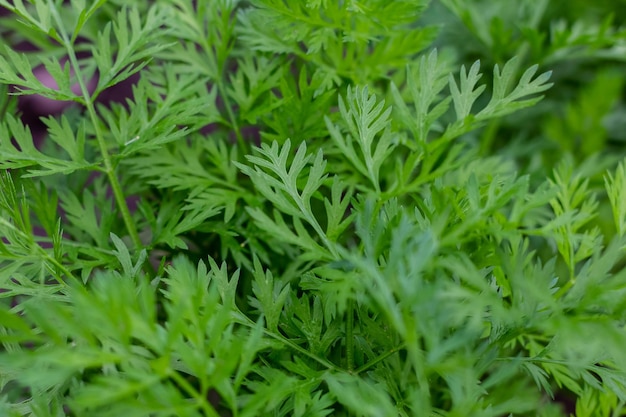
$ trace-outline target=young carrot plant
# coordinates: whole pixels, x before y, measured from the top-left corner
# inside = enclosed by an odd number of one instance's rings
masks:
[[[626,303],[626,162],[615,116],[623,107],[623,54],[626,35],[610,21],[557,20],[558,6],[527,0],[506,7],[482,1],[168,0],[156,1],[2,1],[0,57],[0,415],[44,417],[263,416],[626,416]],[[28,117],[35,100],[64,101],[62,113]]]

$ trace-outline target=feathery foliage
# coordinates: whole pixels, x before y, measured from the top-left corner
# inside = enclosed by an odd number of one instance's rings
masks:
[[[626,32],[616,24],[621,12],[609,2],[597,2],[597,9],[563,13],[560,2],[521,0],[514,4],[471,0],[306,0],[27,1],[0,0],[0,195],[0,415],[13,417],[412,416],[626,416],[626,170],[623,128]],[[31,99],[67,102],[63,113],[41,115],[42,138],[23,116]],[[101,98],[121,85],[126,98],[112,103]],[[616,19],[599,19],[614,10]]]

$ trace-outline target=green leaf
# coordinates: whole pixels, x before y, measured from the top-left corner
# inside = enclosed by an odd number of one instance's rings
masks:
[[[0,334],[0,340],[3,343],[18,337],[20,341],[36,340],[36,335],[31,328],[23,318],[11,311],[6,309],[2,306],[0,309],[0,322],[4,332],[10,328],[11,332],[9,335],[5,334]]]
[[[278,322],[289,290],[289,286],[283,286],[279,280],[275,281],[272,273],[268,270],[264,272],[258,259],[254,258],[254,280],[252,284],[252,289],[255,297],[250,299],[250,304],[262,314],[266,321],[268,330],[278,333]]]
[[[246,157],[255,167],[234,163],[240,170],[251,178],[255,187],[282,212],[292,216],[296,233],[290,232],[282,217],[276,210],[275,214],[276,222],[270,220],[267,216],[256,209],[247,209],[255,216],[262,215],[264,220],[257,220],[260,228],[264,228],[271,233],[277,233],[294,241],[305,243],[309,247],[316,248],[317,244],[313,242],[303,225],[301,219],[305,220],[314,230],[321,239],[329,252],[334,254],[334,247],[328,239],[312,209],[311,198],[323,184],[327,177],[325,173],[326,163],[320,150],[316,155],[311,165],[311,155],[306,154],[306,143],[301,144],[288,169],[289,152],[291,148],[291,143],[288,139],[280,148],[277,142],[273,143],[271,147],[263,144],[258,151],[262,156],[250,156]],[[309,164],[310,166],[304,187],[299,185],[299,179]]]
[[[166,34],[161,27],[166,24],[169,12],[168,7],[151,6],[143,19],[137,7],[130,8],[124,7],[118,13],[114,23],[108,23],[98,35],[97,42],[91,51],[99,73],[98,85],[91,97],[97,97],[103,90],[114,85],[140,71],[156,53],[170,47],[171,43],[153,42]],[[113,31],[115,42],[111,43],[111,28]],[[112,50],[110,46],[117,46],[117,50]]]
[[[53,37],[56,41],[60,42],[60,38],[56,35],[56,31],[51,24],[51,10],[53,6],[46,2],[40,0],[36,0],[28,3],[35,4],[36,17],[24,4],[22,0],[17,0],[10,2],[3,0],[0,4],[1,5],[20,17],[21,22],[27,26],[29,30],[34,30]]]
[[[324,380],[328,386],[331,394],[335,396],[340,403],[357,416],[387,416],[396,415],[397,411],[392,404],[388,395],[382,390],[366,379],[358,378],[346,373],[338,374],[328,373],[324,375]]]
[[[171,66],[167,65],[159,71],[144,71],[144,76],[133,88],[133,100],[127,102],[128,108],[117,104],[110,109],[102,105],[98,108],[107,124],[121,156],[125,157],[140,152],[150,152],[160,148],[165,144],[179,140],[207,123],[220,120],[215,103],[217,91],[197,87],[205,82],[194,75],[177,75]]]
[[[275,86],[279,84],[279,80],[285,76],[281,65],[281,61],[276,59],[269,60],[264,58],[255,59],[250,57],[246,57],[238,62],[238,70],[230,76],[227,93],[239,107],[241,121],[242,120],[248,123],[257,123],[257,118],[263,116],[282,105],[282,101],[269,93]]]
[[[67,117],[62,115],[60,121],[53,117],[42,118],[48,129],[49,139],[58,144],[68,155],[72,161],[82,163],[88,163],[85,159],[85,140],[86,142],[85,126],[84,122],[79,125],[76,134]]]
[[[73,1],[72,4],[74,8],[80,10],[80,14],[78,17],[75,28],[74,28],[71,39],[71,43],[74,43],[84,26],[87,22],[100,8],[106,4],[106,0],[98,0],[90,4],[88,8],[85,7],[83,0],[78,1]],[[74,4],[79,3],[81,4]]]
[[[29,167],[26,177],[34,177],[47,176],[57,174],[69,174],[76,171],[92,167],[93,165],[83,159],[70,161],[51,157],[39,151],[34,144],[30,129],[17,119],[10,115],[6,115],[4,122],[0,122],[0,168],[5,169],[13,169]],[[77,148],[71,149],[72,145],[68,145],[73,152]]]
[[[325,198],[324,201],[327,217],[326,235],[333,241],[337,241],[339,237],[350,225],[353,219],[353,214],[348,214],[348,208],[351,202],[353,191],[350,187],[345,189],[346,185],[342,183],[338,176],[334,176],[331,188],[331,199]]]
[[[5,50],[8,60],[0,54],[0,82],[15,85],[17,91],[13,94],[28,95],[38,94],[51,99],[58,100],[74,100],[76,96],[69,87],[69,78],[70,80],[69,66],[65,65],[65,69],[61,69],[59,61],[51,58],[44,61],[45,66],[60,87],[57,89],[47,87],[34,75],[32,66],[26,55],[18,53],[6,46]]]
[[[348,159],[358,171],[368,178],[375,190],[380,190],[379,172],[382,165],[395,147],[392,134],[389,132],[391,108],[384,109],[385,101],[377,103],[376,96],[369,94],[367,87],[353,89],[348,86],[347,97],[347,103],[339,96],[339,108],[343,119],[347,126],[349,134],[344,137],[337,127],[333,125],[327,116],[326,120],[327,126],[332,137],[339,149]],[[358,145],[359,152],[355,149],[354,142]],[[378,136],[377,144],[373,143]]]
[[[620,236],[624,236],[626,233],[626,193],[622,190],[626,189],[626,163],[621,162],[615,170],[615,174],[608,173],[605,179],[605,185],[612,209],[614,223],[617,231]]]
[[[429,54],[421,57],[417,68],[407,67],[407,85],[408,95],[412,100],[414,108],[414,114],[410,111],[400,90],[393,82],[391,86],[391,90],[394,100],[394,104],[399,116],[399,123],[410,129],[418,145],[425,143],[429,136],[431,129],[435,128],[437,119],[443,115],[449,107],[450,97],[442,97],[441,93],[448,83],[448,63],[440,59],[437,50],[433,49]]]
[[[478,119],[501,117],[523,108],[531,106],[538,102],[543,97],[526,98],[542,92],[550,88],[553,84],[547,82],[551,76],[551,71],[543,73],[533,79],[538,69],[538,65],[533,65],[524,72],[516,86],[509,92],[511,86],[514,82],[514,78],[518,64],[518,59],[514,58],[505,63],[501,70],[497,64],[494,69],[494,73],[493,90],[491,99],[487,106],[476,115]]]
[[[62,193],[62,199],[61,206],[66,213],[68,220],[72,223],[72,227],[67,227],[69,233],[71,233],[76,240],[86,241],[88,236],[102,248],[109,247],[110,234],[113,227],[114,218],[106,212],[111,210],[110,203],[103,203],[100,199],[98,194],[95,194],[88,190],[84,190],[81,198],[71,193]]]
[[[455,110],[457,116],[457,120],[464,120],[471,112],[473,104],[486,88],[487,86],[483,85],[476,87],[476,85],[483,74],[479,74],[480,64],[477,60],[467,73],[464,65],[461,67],[460,78],[460,89],[457,85],[454,77],[450,74],[450,88]]]
[[[122,268],[124,274],[129,277],[138,277],[142,267],[147,258],[147,253],[145,249],[141,251],[135,264],[133,265],[130,253],[125,243],[113,233],[111,233],[110,237],[116,249],[113,253],[118,260]]]

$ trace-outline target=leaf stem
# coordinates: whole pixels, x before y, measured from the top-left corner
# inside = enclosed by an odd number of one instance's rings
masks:
[[[115,173],[115,168],[110,157],[105,140],[99,126],[99,120],[95,110],[93,99],[86,86],[72,43],[64,29],[64,25],[54,4],[49,0],[48,4],[55,21],[57,23],[63,44],[68,53],[68,57],[73,68],[81,91],[82,96],[94,129],[99,149],[103,159],[106,174],[108,178],[114,197],[119,208],[126,228],[135,247],[139,249],[142,245],[138,232],[132,219],[123,191]]]
[[[243,149],[245,144],[242,134],[235,115],[232,109],[232,106],[224,85],[222,74],[216,82],[219,93],[223,101],[231,127],[233,128],[235,133],[238,145]]]
[[[346,321],[346,364],[348,372],[352,373],[354,369],[354,304],[354,300],[350,297],[347,302]]]
[[[206,416],[219,417],[218,413],[215,410],[199,392],[184,378],[175,370],[170,370],[169,375],[175,382],[178,385],[186,392],[198,401],[199,405],[202,409],[205,415]]]
[[[262,329],[264,334],[282,343],[286,346],[306,356],[322,365],[328,369],[339,372],[342,370],[331,362],[312,353],[298,345],[292,342],[280,334],[274,333],[266,329]],[[257,324],[240,311],[236,311],[235,319],[239,324],[253,328]]]
[[[354,374],[358,374],[363,372],[369,369],[375,365],[381,362],[392,355],[398,352],[405,347],[404,344],[402,344],[380,355],[374,359],[353,371]]]

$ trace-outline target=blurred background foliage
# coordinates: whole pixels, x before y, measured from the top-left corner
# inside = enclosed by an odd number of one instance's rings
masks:
[[[626,155],[626,8],[626,0],[587,1],[583,0],[529,0],[496,2],[479,0],[440,0],[433,3],[423,20],[440,22],[442,29],[436,43],[441,48],[451,49],[459,63],[467,66],[479,59],[484,66],[501,65],[513,56],[520,55],[519,69],[538,63],[541,71],[552,71],[553,86],[538,105],[504,119],[497,119],[472,139],[480,149],[483,156],[499,154],[516,161],[521,172],[527,173],[539,184],[563,161],[571,161],[575,168],[572,174],[588,180],[592,189],[602,189],[604,172]],[[612,236],[608,202],[605,198],[598,207],[599,216],[591,221],[591,225],[600,227],[608,236]]]
[[[565,154],[571,154],[579,163],[597,153],[624,155],[626,128],[623,115],[624,109],[624,78],[626,66],[626,28],[622,27],[626,13],[626,2],[619,0],[593,1],[559,1],[533,0],[493,2],[477,1],[444,0],[434,4],[431,13],[444,24],[438,43],[443,47],[452,47],[458,54],[457,60],[466,65],[477,59],[488,66],[502,63],[514,56],[521,55],[520,69],[538,63],[541,70],[552,70],[554,86],[546,95],[546,99],[534,108],[526,111],[533,124],[517,114],[508,120],[509,133],[483,135],[482,149],[487,153],[512,146],[519,156],[525,156],[538,167],[538,159],[548,173]],[[525,146],[515,146],[518,140],[526,142]],[[537,123],[537,115],[542,122]],[[496,129],[506,129],[505,125]]]

